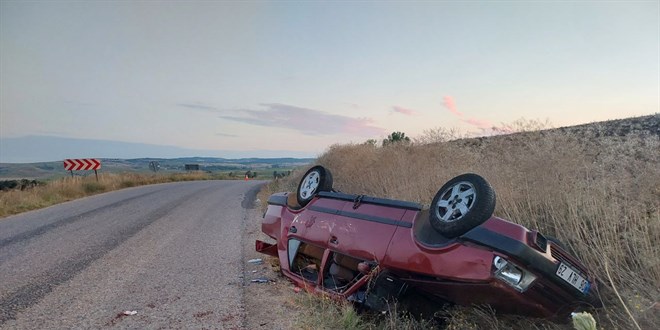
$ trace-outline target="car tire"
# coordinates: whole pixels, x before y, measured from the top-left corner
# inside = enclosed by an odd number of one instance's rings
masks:
[[[468,173],[455,177],[442,186],[438,191],[433,199],[429,216],[430,223],[434,229],[442,235],[449,238],[460,236],[475,227],[481,224],[491,217],[494,211],[496,202],[496,196],[494,191],[488,182],[482,177],[476,174]]]
[[[298,203],[302,207],[306,206],[318,192],[325,191],[332,191],[333,178],[330,171],[322,166],[318,165],[309,169],[302,178],[298,186],[296,193]]]

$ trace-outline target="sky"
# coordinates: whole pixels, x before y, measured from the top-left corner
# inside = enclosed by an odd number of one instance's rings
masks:
[[[0,6],[0,162],[45,161],[71,157],[125,158],[120,149],[104,149],[107,143],[133,143],[148,157],[212,156],[273,157],[315,157],[335,143],[359,143],[369,139],[382,139],[395,130],[414,138],[433,128],[457,129],[473,135],[488,134],[494,128],[521,118],[547,120],[555,127],[660,113],[660,1],[389,1],[385,2],[247,1],[93,1],[0,1]],[[81,154],[73,149],[52,153],[36,148],[17,148],[17,142],[46,140],[96,142],[99,148]]]

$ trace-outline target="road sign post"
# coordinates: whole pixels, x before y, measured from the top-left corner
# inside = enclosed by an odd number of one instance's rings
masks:
[[[100,160],[96,159],[65,159],[64,162],[64,169],[70,171],[72,178],[73,176],[73,170],[94,170],[97,182],[98,182],[98,175],[97,170],[101,168],[101,164]]]

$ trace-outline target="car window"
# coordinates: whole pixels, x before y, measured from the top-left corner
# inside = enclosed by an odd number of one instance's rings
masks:
[[[321,268],[321,263],[324,252],[323,248],[300,241],[296,239],[290,239],[288,243],[289,251],[288,249],[289,257],[289,267],[292,272],[311,282],[317,282],[318,278],[318,273]]]
[[[288,242],[288,250],[287,248],[288,254],[289,266],[291,270],[293,260],[294,260],[299,248],[301,241],[294,239],[290,239]]]

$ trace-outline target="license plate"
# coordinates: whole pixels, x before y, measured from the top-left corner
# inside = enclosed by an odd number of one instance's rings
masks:
[[[574,287],[578,290],[586,294],[589,290],[590,284],[581,274],[571,267],[561,262],[558,268],[556,274],[558,276]]]

